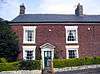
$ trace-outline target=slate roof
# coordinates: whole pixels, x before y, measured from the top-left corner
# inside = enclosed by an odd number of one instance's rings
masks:
[[[12,22],[18,23],[19,22],[23,23],[26,22],[31,22],[40,23],[44,22],[42,23],[49,22],[47,23],[51,22],[53,23],[56,22],[56,23],[63,22],[61,23],[66,22],[99,22],[100,24],[100,15],[85,15],[79,16],[73,15],[59,14],[22,14],[24,15],[20,15],[16,17],[16,18],[11,21]]]

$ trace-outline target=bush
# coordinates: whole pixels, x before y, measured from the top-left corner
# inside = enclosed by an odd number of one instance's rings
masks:
[[[100,57],[94,57],[94,64],[100,64]]]
[[[25,61],[15,62],[11,62],[7,63],[9,62],[4,63],[0,63],[0,71],[6,71],[19,70],[36,70],[41,69],[41,64],[40,60],[35,60],[33,61]]]
[[[0,61],[0,71],[5,71],[20,70],[36,70],[37,68],[37,70],[41,69],[41,61],[40,60],[28,61],[13,62],[9,62],[9,63],[5,60],[7,59],[1,58]],[[80,58],[66,59],[54,59],[53,64],[55,69],[56,68],[71,67],[74,66],[89,65],[94,64],[100,64],[100,57],[86,57],[84,58]]]
[[[0,58],[0,63],[6,63],[8,61],[4,58]]]
[[[19,62],[15,62],[11,63],[0,63],[0,71],[9,71],[14,70],[18,70],[19,66]]]
[[[42,68],[41,67],[41,62],[39,60],[35,60],[33,61],[24,61],[20,62],[20,70],[34,70]]]
[[[96,64],[100,64],[100,57],[86,57],[84,58],[80,58],[66,59],[54,59],[53,64],[55,69],[56,68],[69,67],[76,66],[87,65]]]

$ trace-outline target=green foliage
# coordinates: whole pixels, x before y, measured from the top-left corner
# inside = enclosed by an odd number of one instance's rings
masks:
[[[31,70],[40,69],[41,67],[41,62],[39,60],[36,60],[32,61],[24,61],[20,62],[20,69],[23,70]]]
[[[11,27],[10,26],[7,22],[3,21],[1,22],[0,23],[0,58],[5,58],[10,61],[15,60],[16,60],[16,57],[18,53],[18,38],[15,33],[11,31]]]
[[[0,71],[5,71],[20,70],[37,70],[41,69],[41,61],[39,60],[27,61],[13,62],[8,62],[10,63],[6,62],[7,61],[3,58],[1,58],[0,63]],[[86,58],[81,58],[67,59],[54,59],[53,64],[55,69],[56,68],[60,68],[67,67],[78,66],[87,65],[100,64],[100,57],[84,57]],[[1,62],[2,59],[2,64]]]
[[[0,63],[6,63],[8,61],[4,58],[0,58]]]
[[[25,61],[15,62],[11,62],[7,63],[9,62],[4,63],[0,63],[0,71],[6,71],[19,70],[37,70],[41,69],[41,64],[40,60],[35,60],[33,61]]]
[[[94,63],[95,64],[100,64],[100,57],[94,57],[94,61],[93,59]]]
[[[87,65],[96,64],[100,64],[100,57],[86,57],[84,58],[80,58],[66,59],[54,59],[53,64],[55,69],[56,68],[69,67],[76,66]]]
[[[19,62],[14,62],[12,63],[0,63],[0,71],[7,71],[18,70],[19,66]]]

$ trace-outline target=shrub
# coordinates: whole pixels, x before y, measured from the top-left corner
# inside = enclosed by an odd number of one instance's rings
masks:
[[[14,70],[18,70],[19,66],[19,62],[15,62],[11,63],[0,63],[0,71],[9,71]]]
[[[25,61],[15,62],[11,62],[7,63],[9,62],[4,63],[0,63],[0,71],[6,71],[19,70],[34,70],[41,69],[41,64],[40,60],[35,60],[33,61]]]
[[[64,60],[62,59],[55,59],[53,62],[54,67],[55,67],[59,68],[60,66],[60,68],[63,67],[64,67]]]
[[[84,58],[80,58],[66,59],[54,59],[53,64],[55,69],[56,68],[69,67],[76,66],[87,65],[96,64],[100,64],[100,57],[86,57]]]
[[[40,60],[28,61],[13,62],[9,62],[9,63],[5,61],[7,60],[3,58],[1,59],[0,60],[0,71],[5,71],[20,70],[32,70],[41,69],[41,61]],[[100,64],[100,57],[86,57],[84,58],[80,58],[66,59],[54,59],[53,62],[54,68],[58,68],[69,67],[76,66],[87,65],[96,64]]]
[[[20,62],[20,70],[29,70],[40,69],[41,67],[41,62],[39,60],[35,60],[33,61],[24,61]]]
[[[8,61],[4,58],[0,58],[0,63],[6,63]]]
[[[93,57],[94,61],[94,64],[100,64],[100,57]]]

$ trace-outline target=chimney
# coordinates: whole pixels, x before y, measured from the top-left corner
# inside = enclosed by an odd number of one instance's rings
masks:
[[[75,14],[76,16],[80,16],[83,15],[83,7],[84,6],[80,5],[80,3],[78,3],[77,8],[75,10]]]
[[[20,4],[20,15],[25,14],[25,7],[23,3],[21,6]]]

